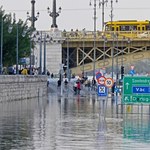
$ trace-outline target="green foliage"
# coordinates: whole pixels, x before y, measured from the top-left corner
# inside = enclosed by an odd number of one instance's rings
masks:
[[[3,35],[3,66],[10,66],[16,64],[16,49],[17,43],[16,45],[17,37],[17,25],[18,27],[18,59],[25,57],[29,57],[30,53],[30,35],[32,34],[32,30],[27,26],[26,22],[24,23],[21,19],[17,22],[13,21],[13,23],[12,24],[12,19],[11,14],[5,14],[5,11],[1,9],[3,8],[1,6],[0,8],[0,35]],[[11,33],[8,33],[8,30],[10,25],[12,25],[13,28]],[[28,31],[24,37],[22,35],[25,29]],[[3,31],[1,30],[2,24],[2,18],[3,20]],[[1,42],[0,40],[0,44],[1,46]],[[33,44],[32,47],[34,46]],[[2,33],[4,34],[1,34]]]

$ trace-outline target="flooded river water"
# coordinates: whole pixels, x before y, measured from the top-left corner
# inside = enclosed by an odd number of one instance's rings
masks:
[[[46,99],[36,99],[3,103],[0,104],[0,150],[150,150],[150,121],[149,108],[143,114],[139,113],[130,113],[116,114],[116,108],[115,103],[108,99],[108,104],[106,101],[100,100],[98,101],[95,97],[91,95],[87,95],[86,97],[77,96],[73,96],[60,98],[51,95]]]

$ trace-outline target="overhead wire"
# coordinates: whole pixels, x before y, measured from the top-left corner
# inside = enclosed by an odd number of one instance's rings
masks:
[[[140,8],[142,7],[132,8],[134,7],[129,8],[123,7],[122,8],[114,7],[114,9],[123,10],[149,10],[150,8],[150,7]],[[64,9],[62,8],[63,11],[80,11],[78,10],[83,11],[94,10],[91,8],[66,8]],[[23,12],[32,11],[30,10],[21,10],[17,9],[15,10],[11,9],[13,10],[4,10],[8,12],[8,11],[15,12],[13,11],[18,12]],[[48,10],[44,9],[46,10],[42,9],[37,9],[37,11],[42,11],[40,12],[46,11]],[[110,7],[106,7],[105,9],[112,9]],[[100,8],[102,7],[98,8],[96,9],[102,9]]]

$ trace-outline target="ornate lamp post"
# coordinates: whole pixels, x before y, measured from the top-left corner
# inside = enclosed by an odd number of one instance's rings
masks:
[[[57,28],[58,27],[56,23],[56,19],[59,15],[60,11],[61,13],[61,8],[60,6],[58,12],[56,12],[56,0],[53,0],[53,10],[51,13],[49,6],[47,9],[50,16],[51,18],[52,16],[52,23],[51,28]]]
[[[31,27],[33,31],[35,28],[35,20],[36,22],[39,16],[39,12],[37,12],[37,16],[35,16],[35,9],[34,4],[35,6],[35,0],[31,0],[32,7],[31,10],[31,16],[29,16],[29,12],[27,12],[27,20],[31,21]]]
[[[31,22],[30,33],[30,76],[32,74],[32,70],[31,66],[33,61],[35,60],[33,60],[34,58],[33,59],[34,56],[34,49],[33,51],[33,58],[32,56],[32,48],[33,40],[32,33],[35,29],[35,20],[36,22],[39,16],[39,12],[38,11],[36,17],[35,14],[35,0],[31,0],[31,6],[32,4],[31,11],[31,16],[30,16],[28,11],[27,13],[27,17],[26,22],[29,20]]]

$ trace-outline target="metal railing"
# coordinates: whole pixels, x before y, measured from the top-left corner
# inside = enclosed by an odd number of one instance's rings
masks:
[[[104,36],[108,38],[106,39],[113,39],[114,34],[115,35],[119,38],[118,39],[126,38],[135,39],[150,39],[150,30],[148,31],[97,31],[96,34],[96,39],[101,39],[102,41]],[[83,35],[83,31],[78,31],[78,30],[76,31],[68,31],[62,32],[62,37],[72,40],[77,40],[77,39],[79,40],[84,38],[85,39],[89,39],[89,40],[94,38],[94,32],[92,31],[86,31],[86,34],[85,31]]]

